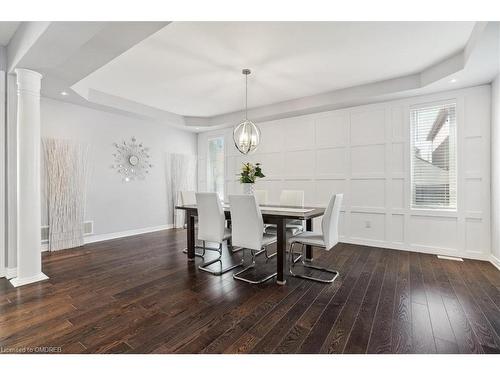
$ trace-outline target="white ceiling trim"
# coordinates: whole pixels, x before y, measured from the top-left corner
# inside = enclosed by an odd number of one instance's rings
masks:
[[[411,94],[412,90],[418,90],[464,69],[488,22],[477,22],[474,27],[469,40],[461,51],[417,73],[400,77],[328,92],[303,98],[295,99],[254,108],[248,111],[249,117],[256,121],[266,121],[323,111],[335,109],[393,98]],[[202,117],[184,116],[172,113],[91,89],[88,93],[79,88],[77,83],[72,88],[90,101],[98,104],[110,106],[142,115],[154,119],[167,122],[171,125],[182,128],[188,128],[199,131],[212,129],[216,127],[223,127],[233,124],[242,118],[244,111],[240,111],[208,117]]]

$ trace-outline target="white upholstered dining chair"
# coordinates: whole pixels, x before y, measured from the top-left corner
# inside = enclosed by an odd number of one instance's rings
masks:
[[[231,234],[231,230],[226,227],[226,220],[223,208],[218,193],[196,193],[196,200],[198,215],[198,239],[203,242],[203,248],[206,248],[206,242],[212,242],[220,244],[217,250],[219,253],[219,257],[213,260],[204,263],[199,266],[200,270],[211,273],[215,275],[220,275],[233,269],[243,265],[243,261],[224,268],[222,258],[223,242],[227,240],[228,248],[232,246],[230,244]],[[220,270],[215,271],[208,267],[216,262],[220,262]]]
[[[283,190],[280,195],[280,206],[287,206],[304,207],[304,191],[300,190]],[[304,224],[302,220],[293,220],[286,223],[286,232],[287,236],[295,235],[301,232],[304,228]],[[270,234],[276,234],[276,226],[272,224],[266,226],[266,232]]]
[[[184,190],[186,191],[180,191],[180,203],[182,206],[189,205],[196,205],[197,201],[196,200],[196,192],[194,191],[190,191]],[[198,246],[195,245],[195,256],[201,257],[205,257],[206,250],[217,251],[218,251],[218,248],[217,248]],[[184,228],[188,227],[187,226],[187,213],[185,213],[185,221]],[[183,248],[183,253],[187,253],[187,248]],[[203,251],[199,252],[196,252],[196,249],[200,249]],[[195,224],[195,228],[197,228],[197,224]]]
[[[196,205],[196,192],[194,191],[180,191],[180,195],[181,205]]]
[[[290,264],[289,271],[292,276],[311,280],[326,283],[330,283],[334,281],[338,275],[338,271],[316,266],[309,262],[305,261],[304,247],[308,245],[325,249],[327,251],[331,250],[338,242],[339,237],[338,230],[340,214],[340,210],[343,198],[343,194],[336,194],[331,198],[323,216],[321,224],[322,233],[317,233],[309,231],[305,231],[290,238]],[[306,268],[313,269],[334,275],[331,279],[324,279],[303,274],[294,273],[293,269],[298,259],[302,259],[302,265]],[[294,255],[293,248],[295,244],[302,244],[302,254],[295,260]]]
[[[263,252],[267,252],[267,246],[276,242],[277,239],[275,235],[264,233],[264,225],[261,212],[254,195],[229,195],[232,226],[232,244],[250,250],[251,254],[251,264],[233,275],[235,279],[247,282],[247,283],[256,284],[262,283],[276,276],[276,272],[257,280],[253,280],[240,275],[250,269],[255,267],[255,260],[256,256]]]

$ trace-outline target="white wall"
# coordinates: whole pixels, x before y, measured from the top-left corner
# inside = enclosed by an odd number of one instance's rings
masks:
[[[266,178],[258,182],[257,189],[268,189],[271,202],[277,203],[281,189],[304,189],[306,205],[325,205],[332,193],[341,192],[345,194],[341,225],[342,241],[346,242],[472,258],[490,259],[490,142],[490,85],[468,89],[363,106],[261,123],[262,143],[256,152],[249,157],[239,156],[232,142],[231,129],[202,133],[198,136],[199,175],[198,182],[200,190],[206,189],[206,146],[208,137],[223,134],[226,140],[226,193],[241,192],[236,176],[241,162],[248,160],[262,163]],[[409,108],[413,105],[455,98],[457,105],[458,146],[458,210],[454,212],[410,209],[410,183]]]
[[[500,75],[498,75],[492,84],[492,111],[491,134],[491,199],[492,197],[491,212],[492,242],[491,246],[492,254],[492,261],[500,268]]]
[[[5,232],[5,220],[6,214],[5,209],[6,205],[5,194],[6,181],[5,176],[5,151],[6,142],[5,144],[6,126],[6,112],[5,108],[6,100],[6,60],[5,47],[0,46],[0,277],[5,276],[7,266],[6,262],[7,256],[7,246]]]
[[[62,138],[79,140],[90,144],[90,163],[91,169],[86,208],[86,220],[94,221],[94,239],[103,239],[122,234],[127,234],[160,228],[172,224],[167,212],[166,180],[165,173],[165,157],[167,153],[196,154],[196,135],[161,124],[122,115],[95,110],[42,97],[41,104],[41,129],[42,137]],[[112,169],[114,148],[113,143],[128,140],[133,136],[149,148],[153,167],[145,180],[123,183],[116,170]],[[42,209],[42,225],[47,224],[46,209]]]

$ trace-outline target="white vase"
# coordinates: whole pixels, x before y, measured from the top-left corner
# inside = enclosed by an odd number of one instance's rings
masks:
[[[253,183],[242,183],[243,187],[243,192],[244,194],[253,195],[255,191],[255,184]]]

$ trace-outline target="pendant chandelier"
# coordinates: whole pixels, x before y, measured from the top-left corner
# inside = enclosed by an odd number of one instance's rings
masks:
[[[242,72],[245,76],[245,120],[234,128],[233,133],[233,137],[234,143],[239,152],[246,155],[252,152],[256,149],[260,142],[260,137],[261,135],[260,130],[252,121],[248,120],[248,76],[251,72],[250,69],[243,69]]]

